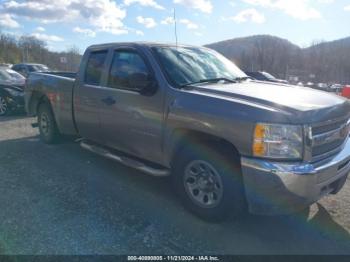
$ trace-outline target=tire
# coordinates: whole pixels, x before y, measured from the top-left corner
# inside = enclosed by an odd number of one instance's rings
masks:
[[[0,116],[5,116],[9,114],[10,110],[10,109],[5,97],[1,95],[0,96]]]
[[[219,222],[227,219],[231,217],[238,217],[246,213],[246,201],[244,191],[243,183],[238,156],[235,156],[234,152],[217,148],[215,145],[203,145],[199,144],[197,145],[187,146],[180,151],[174,161],[172,179],[176,191],[186,208],[194,214],[202,219],[212,222]]]
[[[40,137],[43,142],[47,144],[53,144],[57,142],[58,142],[60,136],[53,113],[50,106],[46,103],[44,103],[39,106],[38,115],[38,123],[39,127]]]

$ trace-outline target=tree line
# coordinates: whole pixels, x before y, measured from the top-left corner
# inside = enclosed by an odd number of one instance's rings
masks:
[[[320,41],[314,41],[308,48],[301,48],[284,39],[267,35],[260,35],[223,41],[208,45],[206,45],[218,51],[236,63],[241,68],[246,71],[266,71],[280,78],[288,80],[298,77],[295,81],[311,82],[318,83],[330,83],[350,84],[350,38],[330,42]]]
[[[33,36],[28,36],[14,37],[13,35],[2,33],[0,31],[0,64],[3,63],[13,64],[22,63],[38,63],[47,65],[50,69],[54,70],[63,71],[77,71],[80,63],[81,57],[78,47],[73,46],[69,48],[64,52],[54,52],[49,50],[45,41],[40,40]]]

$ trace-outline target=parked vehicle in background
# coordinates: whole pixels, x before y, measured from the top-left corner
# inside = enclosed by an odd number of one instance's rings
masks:
[[[40,64],[28,63],[24,63],[22,64],[17,64],[13,66],[12,67],[13,70],[16,71],[21,74],[25,77],[28,77],[29,74],[33,72],[48,72],[49,70],[49,69],[46,65]]]
[[[317,84],[313,86],[313,88],[319,90],[327,92],[331,92],[332,91],[329,86],[325,83],[317,83]]]
[[[23,88],[25,84],[25,77],[13,70],[5,67],[0,67],[0,84],[5,85],[12,85],[16,86],[21,87]]]
[[[252,80],[230,61],[213,50],[201,47],[152,43],[115,43],[91,46],[85,51],[78,75],[63,73],[33,73],[29,75],[25,91],[26,109],[29,115],[38,117],[40,136],[45,143],[55,143],[61,134],[82,136],[81,147],[155,176],[171,176],[171,180],[184,205],[195,214],[208,220],[220,220],[231,214],[240,215],[247,209],[252,213],[269,215],[286,214],[302,210],[326,195],[338,193],[343,186],[350,170],[350,145],[349,134],[350,100],[308,88]]]
[[[288,81],[286,80],[278,79],[276,78],[272,75],[266,72],[260,71],[256,71],[258,72],[245,72],[246,74],[254,79],[261,81],[275,82],[276,83],[288,84]]]
[[[307,82],[305,86],[307,87],[314,88],[315,84],[312,82]]]
[[[0,70],[0,116],[8,115],[10,113],[14,111],[22,110],[24,106],[24,92],[23,90],[25,82],[25,78],[21,75],[14,71],[10,69],[2,67]]]
[[[12,66],[12,64],[4,63],[0,63],[0,67],[2,67],[11,68]]]
[[[331,92],[334,92],[338,94],[341,94],[343,87],[343,85],[339,84],[332,84],[328,87],[331,89]]]
[[[341,94],[342,96],[347,98],[350,99],[350,85],[345,85],[342,90]]]

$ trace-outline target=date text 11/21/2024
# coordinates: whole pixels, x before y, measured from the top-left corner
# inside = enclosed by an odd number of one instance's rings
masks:
[[[208,256],[204,255],[206,256],[128,256],[127,259],[129,261],[220,261],[220,258],[217,256]]]

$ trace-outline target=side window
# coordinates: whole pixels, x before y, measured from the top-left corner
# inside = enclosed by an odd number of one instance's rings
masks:
[[[22,68],[22,66],[21,65],[17,65],[13,67],[13,71],[14,70],[18,72],[20,72]]]
[[[85,84],[92,85],[99,85],[103,71],[104,67],[104,64],[107,57],[107,50],[103,51],[92,52],[88,60],[85,72],[85,78],[84,80]]]
[[[144,61],[141,56],[137,53],[132,51],[115,51],[112,63],[109,74],[108,81],[108,87],[123,89],[134,90],[139,91],[135,87],[131,86],[129,79],[131,75],[135,74],[139,74],[148,75],[149,73],[148,69]]]
[[[21,73],[22,75],[26,75],[27,71],[26,73],[26,69],[25,66],[21,65],[17,67],[17,72]]]

